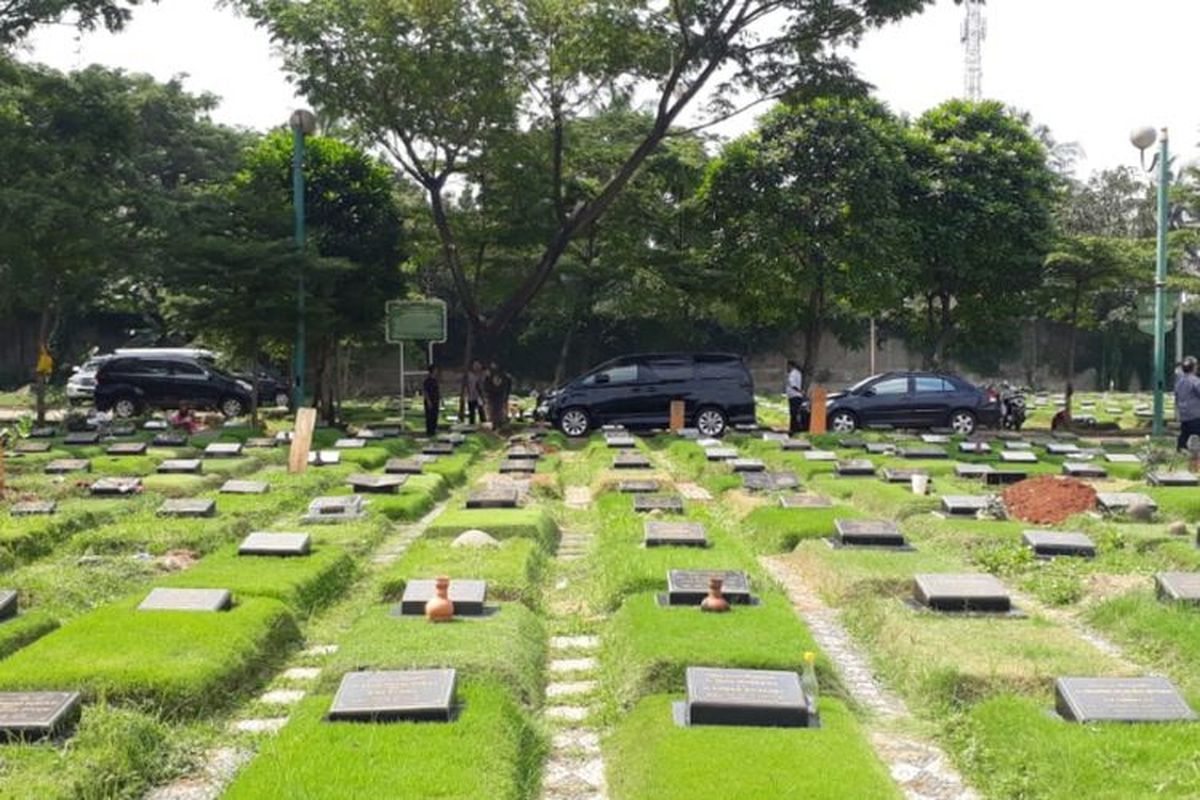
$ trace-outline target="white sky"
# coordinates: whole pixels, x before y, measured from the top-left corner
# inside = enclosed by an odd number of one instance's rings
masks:
[[[1035,119],[1050,126],[1059,141],[1078,141],[1087,153],[1079,173],[1138,161],[1127,136],[1134,125],[1171,126],[1174,150],[1188,160],[1196,157],[1200,131],[1200,104],[1193,102],[1185,83],[1194,68],[1194,32],[1200,29],[1200,3],[1190,0],[991,0],[985,8],[989,34],[984,46],[984,95],[1033,112]],[[65,26],[48,26],[33,34],[23,56],[66,70],[97,62],[151,74],[162,81],[183,72],[189,90],[213,92],[222,98],[216,120],[262,130],[283,123],[298,104],[263,31],[209,0],[163,0],[136,8],[132,23],[122,34],[93,33],[80,36]],[[862,76],[878,87],[878,95],[897,111],[916,115],[963,90],[963,52],[958,38],[963,11],[949,0],[941,0],[922,15],[869,35],[856,55]],[[720,133],[733,136],[753,124],[748,115],[722,127]]]

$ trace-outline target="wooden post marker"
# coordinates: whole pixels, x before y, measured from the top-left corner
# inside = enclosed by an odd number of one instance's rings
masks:
[[[297,412],[295,425],[289,453],[288,466],[289,473],[294,474],[303,473],[307,468],[310,449],[316,421],[316,408],[300,408]]]
[[[681,400],[673,400],[670,402],[669,423],[669,430],[676,433],[685,427],[685,401]]]
[[[826,414],[827,392],[824,387],[817,386],[813,388],[810,397],[810,415],[809,434],[823,434],[827,432]]]

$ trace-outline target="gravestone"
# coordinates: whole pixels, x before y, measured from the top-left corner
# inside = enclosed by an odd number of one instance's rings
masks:
[[[1000,581],[992,575],[981,574],[918,574],[914,581],[914,597],[917,603],[939,611],[966,612],[988,612],[1005,613],[1011,610],[1011,601],[1008,591]]]
[[[1017,452],[1032,451],[1032,443],[1022,440],[1010,440],[1005,442],[1004,451],[1009,452]]]
[[[452,455],[456,446],[448,442],[433,442],[427,444],[422,447],[422,453],[429,455]]]
[[[120,442],[112,444],[106,448],[106,454],[113,456],[135,456],[145,454],[148,448],[147,442]]]
[[[1032,549],[1036,555],[1049,557],[1060,556],[1075,556],[1089,558],[1096,556],[1096,547],[1093,541],[1083,533],[1039,530],[1025,530],[1022,535],[1023,543]]]
[[[875,467],[874,463],[866,459],[839,460],[836,466],[836,475],[843,477],[870,477],[875,475]]]
[[[363,497],[359,495],[341,495],[315,498],[310,502],[307,513],[302,519],[307,522],[336,522],[356,520],[362,518],[365,514]]]
[[[244,446],[249,449],[272,449],[277,447],[280,443],[275,437],[251,437],[245,441]]]
[[[991,446],[986,442],[959,442],[959,452],[967,454],[987,454],[991,453]]]
[[[243,447],[240,442],[214,442],[207,445],[204,450],[204,456],[208,458],[233,458],[241,455]]]
[[[76,472],[91,472],[91,464],[89,460],[85,459],[55,459],[47,464],[44,468],[45,474],[66,474]]]
[[[232,479],[223,483],[219,490],[220,493],[227,494],[234,494],[251,495],[266,494],[269,490],[269,484],[262,481],[244,480]]]
[[[613,449],[629,449],[636,447],[636,442],[633,436],[625,434],[610,434],[605,437],[607,446]]]
[[[15,503],[10,510],[10,515],[14,517],[42,515],[51,515],[55,513],[57,509],[57,505],[55,501],[35,501],[23,501]]]
[[[1028,478],[1028,473],[1021,471],[1007,470],[1001,471],[989,470],[983,477],[985,486],[1001,486],[1010,485],[1024,481]]]
[[[252,532],[240,543],[238,551],[239,556],[276,556],[280,557],[305,556],[311,552],[311,537],[306,533],[268,532]]]
[[[1165,572],[1156,574],[1155,579],[1158,595],[1161,599],[1200,605],[1200,572]]]
[[[955,473],[956,477],[967,479],[982,479],[990,473],[994,471],[990,465],[982,464],[956,464],[955,469]]]
[[[445,442],[455,446],[462,444],[466,442],[466,437],[464,434],[457,432],[452,432],[437,435],[437,441]]]
[[[324,450],[310,451],[307,456],[307,464],[314,466],[331,466],[340,464],[341,460],[341,451],[330,449],[322,449]]]
[[[618,491],[622,493],[651,493],[659,491],[660,487],[659,481],[655,480],[624,480],[619,482],[618,487]]]
[[[152,440],[152,445],[155,447],[172,448],[183,447],[187,445],[188,441],[188,437],[185,433],[179,432],[161,432],[156,434]]]
[[[730,461],[736,459],[738,456],[737,450],[733,448],[721,447],[713,447],[705,450],[705,456],[708,461]]]
[[[1197,716],[1172,682],[1163,677],[1137,677],[1107,678],[1063,677],[1055,681],[1055,709],[1064,720],[1075,722],[1154,722],[1195,721]]]
[[[847,546],[903,547],[907,544],[904,537],[894,522],[882,520],[857,520],[836,519],[834,523],[837,543]]]
[[[741,474],[742,484],[744,489],[754,492],[774,490],[774,483],[770,474],[765,472],[749,472]]]
[[[503,459],[498,466],[498,472],[501,474],[533,474],[536,470],[536,462],[531,460],[525,460]]]
[[[138,492],[142,489],[142,482],[140,478],[128,477],[105,477],[93,482],[89,488],[90,494],[101,496],[120,496],[132,494]]]
[[[0,692],[0,740],[32,740],[61,733],[77,715],[81,704],[81,695],[77,692],[51,691]]]
[[[877,455],[888,455],[894,453],[896,449],[894,445],[888,443],[870,442],[865,445],[865,450],[868,454]]]
[[[1036,454],[1030,451],[1009,451],[1007,450],[1000,453],[1001,460],[1006,463],[1037,463],[1038,460]]]
[[[95,445],[99,443],[100,439],[100,433],[93,431],[78,431],[69,433],[64,437],[63,442],[65,445],[78,446]]]
[[[209,499],[175,498],[166,500],[156,512],[159,516],[192,518],[209,517],[215,516],[216,510],[215,500]]]
[[[150,419],[143,423],[142,428],[149,431],[158,431],[167,430],[169,426],[167,420],[155,418],[154,419]]]
[[[950,443],[951,439],[949,435],[941,433],[931,433],[921,435],[922,442],[929,445],[945,445]]]
[[[1051,442],[1046,444],[1045,448],[1048,454],[1057,456],[1072,455],[1079,452],[1079,447],[1073,443]]]
[[[651,462],[646,456],[640,453],[619,453],[614,457],[613,466],[616,469],[647,469],[651,467]]]
[[[912,478],[919,476],[929,477],[929,473],[925,470],[918,469],[884,468],[882,475],[884,481],[890,483],[902,483],[907,484],[911,483]]]
[[[1067,476],[1079,479],[1104,479],[1108,477],[1107,471],[1103,467],[1083,462],[1065,462],[1062,466],[1062,473]]]
[[[35,427],[31,429],[27,435],[28,438],[37,439],[43,439],[52,438],[57,435],[57,429],[54,427],[42,426],[44,427]]]
[[[516,488],[490,487],[474,491],[469,494],[466,501],[466,509],[493,509],[516,508],[519,496]]]
[[[350,672],[343,676],[327,716],[330,721],[383,722],[406,720],[411,721],[435,721],[448,722],[453,718],[457,675],[455,669],[426,669],[420,670],[372,671]]]
[[[190,459],[168,459],[164,460],[157,466],[156,471],[161,474],[197,474],[202,472],[203,464],[200,459],[188,458]]]
[[[1145,506],[1156,512],[1158,507],[1154,500],[1145,494],[1137,493],[1102,493],[1097,493],[1097,503],[1101,510],[1111,513],[1117,513],[1126,511],[1135,506]]]
[[[14,590],[0,589],[0,621],[4,621],[16,617],[18,613],[18,593]]]
[[[651,520],[644,522],[644,543],[646,547],[673,546],[707,547],[708,542],[704,526],[700,523],[690,522],[669,522]]]
[[[370,430],[374,433],[385,439],[396,438],[401,435],[401,429],[397,426],[388,426],[372,426]],[[465,426],[469,428],[472,426]]]
[[[934,447],[914,447],[901,449],[898,454],[900,458],[911,460],[937,460],[946,459],[949,457],[947,452],[944,448]]]
[[[790,471],[780,471],[765,473],[770,479],[772,490],[779,491],[789,490],[798,488],[800,484],[798,478],[794,472]]]
[[[781,507],[788,509],[811,509],[828,508],[833,505],[829,498],[814,494],[801,493],[786,495],[780,498]]]
[[[386,474],[412,475],[417,474],[421,474],[424,466],[424,462],[414,458],[391,458],[386,462],[384,470]]]
[[[831,451],[817,450],[809,450],[804,452],[804,456],[805,460],[813,462],[828,462],[837,461],[838,457],[836,453]]]
[[[508,449],[506,453],[506,458],[512,460],[537,460],[541,458],[541,453],[539,449],[535,447],[525,446],[515,446]]]
[[[454,603],[454,616],[478,616],[483,614],[487,591],[486,581],[469,579],[450,579],[448,597]],[[432,579],[414,579],[406,582],[399,609],[400,615],[423,616],[426,603],[436,595],[436,581]]]
[[[336,449],[363,449],[366,445],[366,440],[359,438],[339,438],[334,443],[333,447]]]
[[[781,443],[782,450],[787,451],[808,451],[814,448],[809,441],[802,439],[789,439]]]
[[[686,697],[678,714],[683,724],[691,726],[715,725],[761,727],[807,727],[815,722],[816,710],[813,706],[814,701],[806,696],[797,673],[770,670],[728,669],[689,666],[686,671]]]
[[[742,571],[691,569],[673,569],[668,571],[667,580],[667,604],[673,606],[698,606],[703,599],[708,596],[710,579],[715,575],[723,578],[722,594],[732,604],[750,604],[752,600],[748,576]]]
[[[1141,464],[1141,459],[1138,455],[1131,453],[1105,453],[1105,458],[1109,463],[1128,464]]]
[[[672,495],[638,494],[634,497],[633,510],[641,513],[657,511],[664,513],[683,513],[683,501],[680,496]]]
[[[866,444],[865,440],[857,437],[844,437],[838,440],[839,447],[847,449],[863,449]]]
[[[713,437],[696,438],[696,444],[703,449],[707,450],[713,448],[717,448],[722,446],[721,440]]]
[[[13,451],[19,454],[36,454],[49,452],[52,446],[50,442],[46,441],[41,441],[21,440],[16,445]]]
[[[285,430],[277,431],[274,437],[279,443],[291,443],[294,439],[294,431]]]
[[[973,516],[982,511],[987,511],[991,497],[982,495],[944,495],[942,499],[942,510],[946,513],[952,515]]]
[[[1158,472],[1148,476],[1149,485],[1168,487],[1192,487],[1200,485],[1200,476],[1187,472]]]
[[[346,482],[356,493],[395,494],[407,482],[408,477],[404,475],[355,473],[346,478]]]
[[[762,472],[766,469],[764,462],[758,459],[748,458],[736,458],[728,462],[731,468],[733,473],[745,473]]]
[[[786,442],[789,439],[788,434],[780,432],[769,431],[762,433],[761,437],[762,441],[780,443]]]
[[[153,588],[138,607],[138,611],[167,611],[212,612],[227,611],[232,605],[232,595],[226,589]]]

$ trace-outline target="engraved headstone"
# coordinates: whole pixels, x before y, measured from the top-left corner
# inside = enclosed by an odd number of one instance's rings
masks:
[[[486,580],[450,579],[448,595],[454,606],[454,615],[459,616],[478,616],[483,614],[487,591]],[[436,581],[432,579],[414,579],[406,582],[399,609],[399,613],[403,615],[422,616],[424,612],[426,603],[436,595]]]
[[[731,468],[733,473],[742,473],[761,472],[765,470],[765,466],[764,462],[758,459],[748,458],[736,458],[728,462]]]
[[[839,447],[847,449],[863,449],[866,444],[865,440],[857,437],[844,437],[838,440]]]
[[[890,483],[897,483],[910,484],[913,477],[918,476],[930,477],[926,470],[912,469],[884,468],[882,475],[884,481]]]
[[[780,498],[780,504],[783,508],[790,509],[807,509],[828,508],[832,506],[831,501],[826,497],[814,494],[802,494],[786,495]]]
[[[517,488],[491,487],[474,491],[469,494],[466,501],[466,509],[489,509],[516,508],[519,497]]]
[[[404,475],[421,474],[425,463],[415,458],[390,458],[385,465],[385,472],[388,474],[397,474]]]
[[[1148,475],[1148,481],[1151,485],[1169,487],[1191,487],[1200,485],[1200,476],[1187,472],[1159,472]]]
[[[100,439],[100,434],[95,431],[75,431],[67,434],[62,441],[67,445],[77,446],[94,445],[99,443]]]
[[[974,515],[988,508],[990,499],[988,496],[970,495],[944,495],[942,499],[942,509],[945,513],[953,515]]]
[[[360,518],[365,514],[363,497],[359,495],[340,495],[315,498],[310,502],[307,513],[303,518],[305,522],[334,522],[355,520]]]
[[[36,739],[60,733],[76,716],[80,707],[81,695],[77,692],[54,691],[42,692],[0,692],[0,739]]]
[[[1025,480],[1029,477],[1026,472],[1010,470],[1002,471],[989,471],[983,476],[985,485],[990,486],[1001,486],[1015,484]]]
[[[624,480],[619,482],[618,489],[621,493],[651,493],[659,491],[660,487],[659,481],[655,480]]]
[[[949,457],[947,452],[944,448],[934,447],[911,447],[901,449],[898,454],[900,458],[911,460],[937,460],[946,459]]]
[[[363,449],[366,445],[366,441],[361,438],[339,438],[334,443],[333,447],[336,449]]]
[[[1005,442],[1004,449],[1007,452],[1023,452],[1032,450],[1032,444],[1029,442],[1021,440],[1010,440]]]
[[[76,472],[91,472],[91,464],[89,460],[85,459],[56,459],[48,463],[44,468],[45,474],[66,474]]]
[[[244,446],[248,449],[272,449],[277,447],[280,443],[275,437],[251,437],[245,441]]]
[[[331,466],[340,464],[341,460],[341,452],[333,449],[321,449],[323,450],[310,451],[308,455],[308,464],[314,466]]]
[[[1081,462],[1063,462],[1062,469],[1063,474],[1073,478],[1084,479],[1105,479],[1108,475],[1106,470],[1102,467],[1097,465]]]
[[[838,460],[837,454],[831,451],[817,450],[809,450],[804,452],[804,456],[807,461],[818,462],[828,462]]]
[[[251,532],[239,545],[238,554],[242,556],[278,556],[283,557],[308,555],[311,550],[311,537],[306,533],[274,532]]]
[[[89,488],[90,494],[101,496],[116,496],[127,495],[139,492],[142,488],[142,482],[140,478],[126,477],[106,477],[93,482]]]
[[[55,501],[43,501],[35,500],[33,501],[23,501],[13,504],[10,510],[10,515],[15,517],[41,515],[51,515],[55,513],[57,509],[57,505]]]
[[[765,472],[770,481],[772,490],[781,491],[796,489],[800,486],[799,479],[793,471]]]
[[[210,499],[175,498],[166,500],[159,508],[157,512],[159,516],[194,518],[215,516],[216,510],[215,502]]]
[[[1036,530],[1025,530],[1023,534],[1023,543],[1032,549],[1037,556],[1076,556],[1090,558],[1096,555],[1096,545],[1087,535],[1077,532],[1071,532]]]
[[[764,727],[808,727],[816,715],[812,700],[806,696],[797,673],[784,671],[688,667],[686,671],[686,700],[683,705],[683,722],[688,725],[722,725]]]
[[[1137,493],[1103,493],[1097,493],[1097,501],[1101,510],[1113,513],[1126,511],[1135,506],[1146,506],[1155,512],[1158,507],[1154,500],[1145,494]]]
[[[512,460],[537,460],[541,458],[541,452],[538,447],[520,445],[511,447],[506,451],[506,458]]]
[[[355,492],[385,494],[395,494],[408,480],[407,475],[357,473],[349,476],[345,481]]]
[[[1200,604],[1200,572],[1165,572],[1156,574],[1155,581],[1159,597],[1163,599],[1194,604]]]
[[[1000,581],[993,576],[982,574],[922,574],[915,576],[914,595],[917,602],[932,609],[942,611],[987,612],[1010,612],[1011,600],[1008,591]]]
[[[634,497],[633,508],[635,512],[648,512],[657,511],[665,513],[683,513],[683,502],[681,497],[674,495],[639,494]]]
[[[114,443],[108,446],[105,451],[107,455],[118,456],[128,456],[143,455],[147,450],[148,446],[146,442],[140,441],[135,442],[120,442]]]
[[[227,494],[266,494],[269,490],[269,484],[263,481],[243,480],[227,480],[220,488],[220,493]]]
[[[232,605],[232,597],[230,591],[222,589],[163,588],[153,588],[137,608],[141,611],[167,611],[212,612],[227,611]]]
[[[1063,677],[1055,681],[1055,709],[1064,720],[1075,722],[1154,722],[1195,721],[1198,717],[1172,682],[1163,677],[1137,677],[1107,678]]]
[[[614,457],[613,466],[616,469],[647,469],[651,467],[651,462],[646,456],[640,453],[619,453]]]
[[[1080,449],[1075,443],[1063,442],[1051,442],[1044,445],[1048,454],[1062,456],[1076,454]]]
[[[705,456],[708,461],[730,461],[737,458],[738,454],[736,449],[727,447],[712,447],[705,450]]]
[[[667,603],[672,606],[698,606],[703,599],[708,596],[710,579],[715,575],[723,578],[722,595],[732,604],[748,604],[752,601],[749,580],[745,572],[739,571],[692,569],[674,569],[668,571],[667,582]]]
[[[455,446],[451,443],[447,442],[432,442],[425,444],[422,448],[422,453],[429,455],[449,455],[453,454]]]
[[[851,460],[844,460],[837,462],[836,470],[836,474],[843,477],[867,477],[875,475],[875,466],[870,460],[864,459],[853,459]]]
[[[174,448],[183,447],[187,445],[188,441],[188,437],[185,433],[179,432],[161,432],[156,434],[152,440],[153,447]]]
[[[966,454],[989,454],[991,451],[991,446],[986,442],[959,442],[959,451]]]
[[[49,452],[52,446],[50,442],[46,441],[22,440],[15,445],[14,452],[21,454],[36,454]]]
[[[1011,451],[1007,450],[1000,453],[1001,460],[1006,463],[1037,463],[1038,460],[1036,454],[1030,451]]]
[[[838,543],[848,546],[903,547],[907,544],[904,537],[894,522],[883,520],[856,520],[836,519],[834,524]]]
[[[888,455],[894,453],[896,449],[894,445],[888,443],[870,442],[865,444],[865,450],[868,454],[877,455]]]
[[[457,675],[455,669],[427,669],[423,670],[367,671],[346,673],[343,678],[326,717],[331,721],[380,722],[404,720],[448,722],[453,718]]]
[[[243,447],[240,442],[212,442],[205,447],[204,452],[205,457],[212,458],[230,458],[240,456],[242,452]]]
[[[780,443],[788,441],[788,434],[780,432],[769,431],[767,432],[763,432],[761,436],[762,441]]]
[[[1128,464],[1141,464],[1141,459],[1138,455],[1131,453],[1106,453],[1105,458],[1109,463]]]
[[[929,445],[942,445],[949,444],[951,440],[949,435],[938,433],[931,433],[921,435],[922,442]]]
[[[679,546],[706,547],[708,543],[704,526],[700,523],[690,522],[668,522],[653,520],[644,522],[644,543],[646,547],[667,546]]]
[[[44,426],[32,428],[27,435],[28,438],[39,439],[53,438],[57,433],[57,429],[53,427]]]
[[[979,479],[983,478],[989,473],[994,471],[990,465],[982,464],[955,464],[955,473],[957,477],[968,479]]]
[[[200,473],[203,468],[203,462],[199,459],[167,459],[161,462],[155,470],[161,474],[193,474]]]
[[[519,459],[515,460],[510,458],[502,460],[498,467],[499,474],[533,474],[536,470],[536,462],[532,460]]]
[[[789,439],[786,441],[781,443],[781,448],[785,451],[808,451],[813,449],[812,444],[808,441],[804,439]]]

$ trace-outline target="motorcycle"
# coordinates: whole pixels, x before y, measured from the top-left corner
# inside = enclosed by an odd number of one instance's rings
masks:
[[[1026,420],[1027,408],[1024,393],[1006,382],[1001,385],[998,391],[993,389],[1000,406],[1001,429],[1005,430],[1020,431]]]

